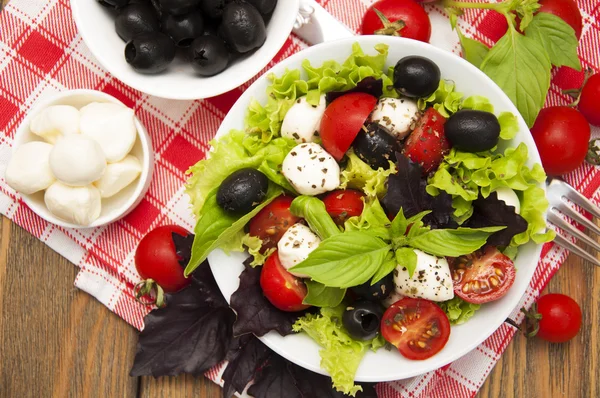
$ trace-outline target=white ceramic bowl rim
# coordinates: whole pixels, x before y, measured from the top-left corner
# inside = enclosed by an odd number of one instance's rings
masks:
[[[264,90],[268,84],[266,74],[273,73],[280,75],[286,69],[300,69],[302,60],[309,59],[315,66],[330,58],[341,62],[350,54],[352,43],[359,42],[365,52],[372,54],[376,43],[387,43],[390,47],[389,65],[400,52],[399,57],[411,54],[425,56],[437,63],[442,71],[442,78],[452,78],[457,84],[456,90],[467,95],[479,94],[488,97],[495,106],[495,112],[508,111],[518,116],[520,130],[515,142],[525,142],[529,150],[528,166],[540,162],[539,155],[527,126],[515,107],[502,90],[481,71],[460,57],[430,45],[413,40],[382,36],[361,36],[324,43],[311,47],[291,56],[271,69],[250,86],[231,109],[218,130],[217,137],[222,136],[232,129],[242,127],[244,113],[251,98],[256,98],[261,102],[266,100]],[[484,305],[469,322],[453,327],[449,342],[440,353],[424,361],[408,361],[395,352],[380,350],[376,353],[367,353],[356,374],[356,381],[375,382],[409,378],[437,369],[459,358],[474,349],[495,332],[518,304],[528,286],[540,257],[542,245],[530,243],[520,248],[519,255],[515,262],[518,270],[517,279],[508,294],[500,300]],[[318,373],[327,374],[319,366],[318,345],[303,333],[282,337],[273,331],[260,338],[264,343],[280,355],[297,364]],[[227,301],[240,284],[237,275],[243,270],[242,262],[247,254],[234,254],[228,256],[218,249],[209,254],[209,263],[219,286]],[[544,184],[540,184],[541,188],[545,190]]]
[[[88,226],[73,224],[65,221],[51,214],[47,208],[40,208],[40,205],[31,199],[30,195],[20,194],[22,201],[39,216],[45,220],[61,227],[82,229],[98,227],[108,224],[121,218],[134,209],[146,192],[153,175],[153,150],[151,140],[146,130],[137,117],[135,117],[135,122],[137,133],[136,141],[139,141],[144,155],[143,159],[139,159],[142,164],[142,172],[135,182],[136,186],[132,195],[117,209],[111,212],[109,216],[101,216]],[[38,113],[49,106],[61,103],[68,98],[80,96],[95,97],[98,101],[116,103],[125,106],[120,100],[106,93],[100,91],[84,89],[75,89],[73,90],[66,90],[52,96],[43,99],[34,104],[18,128],[13,146],[12,153],[16,151],[18,147],[27,142],[20,139],[29,129],[32,118]],[[40,137],[39,141],[43,141]]]

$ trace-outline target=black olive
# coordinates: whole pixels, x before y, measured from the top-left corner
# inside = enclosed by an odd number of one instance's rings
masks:
[[[199,7],[202,1],[203,0],[159,0],[160,8],[165,12],[175,15],[182,15],[190,12]]]
[[[225,6],[225,0],[203,0],[201,7],[202,12],[208,17],[212,19],[219,19],[222,17]]]
[[[342,324],[353,338],[357,340],[370,340],[377,336],[379,332],[381,319],[383,314],[382,308],[380,304],[371,301],[363,300],[359,300],[352,305],[346,308],[342,316]]]
[[[129,4],[129,0],[97,0],[99,4],[100,4],[105,7],[113,9],[118,9],[125,6]]]
[[[277,3],[277,0],[245,0],[254,6],[262,15],[267,15],[271,13],[274,9]]]
[[[144,73],[158,73],[166,69],[173,60],[176,53],[176,47],[172,40],[164,34],[159,32],[151,32],[135,37],[125,45],[125,56],[126,60],[136,71]]]
[[[227,67],[229,59],[229,54],[223,40],[217,36],[211,35],[204,35],[194,40],[190,48],[190,61],[193,68],[197,73],[203,76],[211,76],[219,73]]]
[[[359,132],[352,145],[357,156],[367,163],[372,168],[376,170],[380,167],[387,169],[389,168],[389,161],[396,162],[396,155],[395,153],[398,149],[397,141],[385,127],[374,122],[366,125],[366,131],[363,129]]]
[[[360,297],[367,300],[376,301],[380,301],[388,297],[394,288],[393,273],[390,273],[372,286],[370,280],[361,285],[357,286],[351,288],[351,291]]]
[[[178,47],[189,47],[194,39],[201,36],[204,32],[204,19],[199,11],[195,11],[184,15],[165,15],[162,21],[162,31],[170,37]]]
[[[262,46],[266,39],[266,28],[262,16],[254,6],[244,1],[236,0],[226,5],[224,10],[221,24],[219,28],[219,33],[231,49],[239,53],[245,53]]]
[[[261,172],[251,168],[245,168],[234,172],[225,179],[221,184],[217,192],[217,202],[220,207],[227,211],[239,213],[247,213],[260,203],[265,199],[268,187],[268,178]]]
[[[491,149],[498,143],[501,128],[498,120],[493,113],[477,110],[460,110],[450,117],[447,121],[444,127],[445,134],[447,138],[453,146],[464,151],[471,152],[479,152]]]
[[[398,90],[404,95],[408,97],[427,97],[436,91],[439,85],[441,73],[439,67],[429,59],[421,56],[408,56],[399,60],[394,68],[393,85]]]
[[[115,20],[115,28],[118,35],[126,42],[144,33],[148,33],[158,31],[160,28],[159,20],[152,6],[148,4],[134,3],[136,4],[130,4],[120,10]]]

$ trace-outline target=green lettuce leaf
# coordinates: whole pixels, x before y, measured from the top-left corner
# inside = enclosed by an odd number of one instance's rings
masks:
[[[377,197],[382,198],[386,192],[386,184],[388,176],[396,173],[397,169],[394,163],[390,161],[388,170],[381,168],[374,170],[357,156],[351,148],[347,153],[348,161],[346,166],[341,173],[341,189],[353,189],[362,190],[369,198]]]
[[[244,234],[241,240],[241,244],[247,249],[249,254],[253,257],[253,261],[249,265],[253,267],[263,265],[268,257],[277,249],[273,248],[268,249],[263,253],[261,253],[261,250],[263,242],[259,237],[248,234]],[[239,232],[243,234],[243,229]]]
[[[321,308],[320,314],[307,314],[297,320],[292,329],[297,332],[304,331],[322,347],[320,351],[321,361],[321,368],[328,372],[332,379],[333,386],[337,391],[354,397],[358,391],[362,391],[361,387],[354,384],[354,378],[360,362],[369,349],[375,351],[385,344],[380,336],[368,341],[359,341],[352,338],[344,328],[341,321],[346,305],[340,305],[334,308]]]
[[[462,104],[462,109],[467,109],[478,110],[492,113],[494,112],[494,108],[487,97],[477,95],[473,95],[465,99]]]
[[[388,228],[391,223],[377,198],[367,201],[360,216],[351,217],[345,221],[344,226],[345,231],[369,231],[372,235],[377,236],[385,240],[390,240]]]
[[[455,92],[455,85],[453,81],[444,80],[440,80],[439,86],[437,90],[427,98],[420,98],[418,101],[418,106],[420,110],[423,110],[429,106],[433,106],[440,114],[446,118],[448,118],[455,113],[461,108],[463,100],[463,96],[460,92]]]
[[[469,303],[463,300],[460,297],[456,296],[452,299],[444,302],[438,303],[441,308],[446,314],[451,324],[457,325],[464,323],[471,318],[480,307],[480,304],[475,304]]]

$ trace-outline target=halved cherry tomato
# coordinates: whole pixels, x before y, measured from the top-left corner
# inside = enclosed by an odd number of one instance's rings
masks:
[[[365,35],[380,34],[396,35],[407,38],[425,42],[429,42],[431,34],[431,23],[428,15],[424,8],[412,0],[380,0],[371,5],[367,10],[363,18],[361,26],[361,34]],[[383,14],[389,22],[387,29],[385,29],[384,24],[380,17],[376,14],[375,9]]]
[[[450,333],[450,325],[447,315],[433,302],[427,300],[404,297],[390,306],[383,315],[381,326],[381,332],[385,340],[396,346],[401,354],[408,359],[419,360],[427,359],[439,352],[447,343]]]
[[[514,282],[515,278],[515,268],[512,260],[492,246],[488,246],[482,253],[475,253],[470,255],[457,258],[450,261],[451,265],[455,294],[468,302],[478,304],[490,302],[499,299],[505,295]]]
[[[414,162],[422,165],[424,174],[434,171],[442,161],[444,157],[448,152],[451,146],[446,137],[444,131],[444,125],[446,120],[438,111],[433,108],[428,108],[417,124],[415,129],[409,136],[406,142],[403,152],[408,157]]]
[[[305,284],[298,278],[289,273],[281,264],[278,255],[277,250],[268,257],[262,269],[260,279],[260,285],[266,298],[277,308],[283,311],[293,312],[303,310],[311,306],[309,306],[301,303],[307,294],[307,289]]]
[[[363,198],[365,196],[362,192],[354,190],[336,190],[327,194],[323,199],[327,212],[337,224],[343,224],[345,220],[351,217],[358,216],[362,213],[364,206]]]
[[[293,197],[281,195],[275,199],[252,218],[249,224],[249,234],[258,237],[262,240],[263,244],[261,248],[263,252],[270,248],[275,248],[278,242],[289,227],[290,227],[301,219],[290,212],[290,206],[293,200]]]
[[[375,106],[377,102],[377,98],[369,94],[357,92],[358,93],[348,93],[336,99],[327,107],[321,120],[320,129],[320,135],[322,140],[322,144],[326,151],[332,155],[338,161],[340,161],[356,137],[361,128]]]
[[[165,225],[157,228],[151,231],[141,240],[136,249],[134,258],[135,266],[138,272],[143,279],[151,279],[157,284],[166,292],[170,293],[175,292],[185,287],[190,284],[191,280],[184,277],[184,269],[180,261],[172,236],[175,234],[185,237],[189,235],[188,231],[181,227],[176,225]]]

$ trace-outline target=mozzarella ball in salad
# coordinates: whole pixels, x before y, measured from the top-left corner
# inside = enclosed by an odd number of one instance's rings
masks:
[[[314,196],[323,193],[336,189],[340,184],[340,167],[334,158],[319,145],[315,143],[305,143],[294,147],[284,159],[282,165],[282,173],[299,194]]]
[[[417,257],[417,265],[411,277],[404,264],[399,264],[394,271],[394,279],[395,289],[398,294],[408,297],[415,298],[422,298],[438,302],[450,300],[454,297],[453,285],[452,278],[448,262],[445,258],[440,258],[426,253],[420,250],[414,250]]]
[[[52,145],[42,142],[31,142],[22,145],[15,151],[8,164],[5,177],[8,185],[16,191],[26,194],[31,194],[45,189],[54,183],[56,179],[51,169],[49,160],[52,149]]]
[[[311,252],[317,248],[321,240],[310,228],[301,223],[297,223],[292,226],[284,233],[277,246],[278,250],[279,259],[284,268],[289,271],[292,275],[303,278],[309,277],[307,275],[289,270],[295,265],[305,260]]]
[[[78,109],[72,106],[66,105],[54,105],[46,108],[34,116],[30,124],[30,131],[42,138],[47,142],[51,144],[55,144],[59,138],[65,135],[79,133],[79,126],[80,114]]]
[[[281,128],[281,136],[295,140],[298,143],[314,142],[319,136],[321,119],[325,111],[326,106],[325,95],[321,95],[319,99],[318,105],[312,105],[307,102],[307,97],[304,96],[296,100],[292,107],[288,111],[285,116]]]
[[[381,98],[378,102],[369,119],[383,126],[397,139],[404,139],[414,128],[420,116],[420,112],[416,101],[406,98]]]
[[[101,178],[105,172],[107,164],[105,155],[98,143],[92,139],[82,135],[78,134],[63,137],[55,144],[51,151],[49,160],[51,169],[56,178],[63,183],[72,186],[85,186]]]

